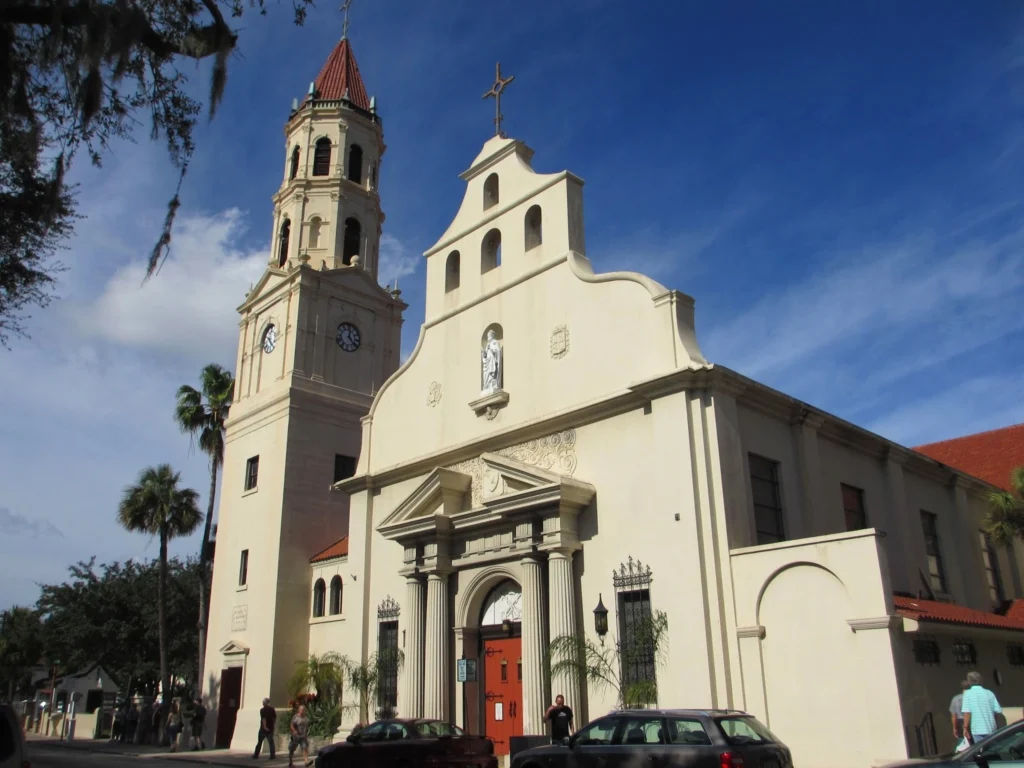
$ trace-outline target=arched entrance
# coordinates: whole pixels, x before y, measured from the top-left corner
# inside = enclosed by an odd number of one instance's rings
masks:
[[[484,600],[479,619],[481,686],[484,732],[493,741],[496,755],[509,755],[511,738],[523,735],[522,642],[521,631],[522,609],[522,595],[520,586],[509,578],[495,586]]]

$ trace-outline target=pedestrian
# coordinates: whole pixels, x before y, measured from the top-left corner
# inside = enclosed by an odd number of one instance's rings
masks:
[[[200,750],[205,750],[205,743],[203,739],[205,720],[207,713],[206,709],[203,705],[200,697],[195,700],[195,706],[192,713],[191,721],[192,747],[193,751]]]
[[[122,742],[131,744],[135,743],[136,733],[139,721],[139,712],[136,705],[130,701],[126,704],[127,708],[125,719],[125,729],[122,735]]]
[[[167,719],[167,732],[169,739],[171,752],[176,752],[178,745],[178,737],[182,731],[182,714],[177,702],[172,702],[169,711]]]
[[[110,742],[115,742],[120,740],[124,722],[125,708],[123,704],[114,708],[111,731]]]
[[[151,708],[147,705],[149,716],[146,720],[146,726],[150,732],[150,736],[154,745],[159,745],[162,743],[161,734],[161,728],[165,723],[165,719],[167,715],[167,710],[162,700],[154,702]]]
[[[271,707],[269,698],[264,698],[262,707],[260,711],[260,724],[257,744],[253,756],[253,760],[259,757],[264,739],[267,740],[271,760],[275,759],[275,735],[277,714],[275,709]]]
[[[962,705],[964,733],[972,744],[995,732],[997,728],[995,715],[1003,713],[995,694],[982,686],[983,676],[975,670],[967,674],[967,682],[971,685],[963,694]]]
[[[306,714],[306,709],[304,705],[299,707],[297,714],[293,717],[290,726],[290,730],[291,736],[289,744],[289,767],[293,766],[293,756],[296,749],[301,749],[304,767],[309,765],[308,754],[308,736],[309,720]]]
[[[565,703],[564,697],[560,694],[556,696],[555,703],[548,708],[544,719],[551,723],[551,740],[553,744],[561,744],[573,731],[573,712]]]
[[[971,685],[965,680],[960,683],[961,691],[952,698],[949,709],[954,739],[958,742],[958,750],[962,741],[966,742],[963,726],[963,717],[962,708],[963,694]]]

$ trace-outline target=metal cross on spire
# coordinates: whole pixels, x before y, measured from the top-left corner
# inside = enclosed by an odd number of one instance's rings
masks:
[[[491,97],[495,98],[496,106],[496,115],[494,120],[495,128],[495,135],[505,138],[505,134],[501,130],[501,123],[503,119],[503,115],[501,114],[500,103],[501,96],[506,87],[514,80],[514,76],[503,79],[501,74],[500,61],[496,65],[496,77],[495,82],[487,92],[483,96],[484,99]],[[350,0],[345,1],[350,3]]]
[[[344,0],[341,6],[341,9],[344,15],[343,20],[343,30],[342,39],[346,39],[347,37],[349,26],[349,11],[352,0]]]

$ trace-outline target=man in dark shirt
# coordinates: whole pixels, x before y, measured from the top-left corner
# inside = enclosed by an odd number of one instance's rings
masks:
[[[193,745],[193,750],[205,749],[205,743],[203,739],[204,727],[205,727],[206,709],[203,705],[201,699],[196,698],[191,720],[191,729]]]
[[[275,733],[277,713],[275,709],[270,706],[270,699],[266,697],[263,701],[263,706],[260,711],[260,726],[258,736],[258,740],[253,757],[255,759],[259,757],[264,739],[266,739],[268,743],[271,761],[275,758]]]
[[[555,704],[549,707],[544,718],[551,723],[551,736],[553,744],[559,744],[572,733],[573,714],[571,708],[565,705],[564,698],[562,695],[558,695],[555,700]]]

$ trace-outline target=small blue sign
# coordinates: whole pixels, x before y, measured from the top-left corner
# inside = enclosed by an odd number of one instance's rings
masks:
[[[461,683],[477,681],[477,660],[473,659],[461,658],[457,660],[457,682]]]

